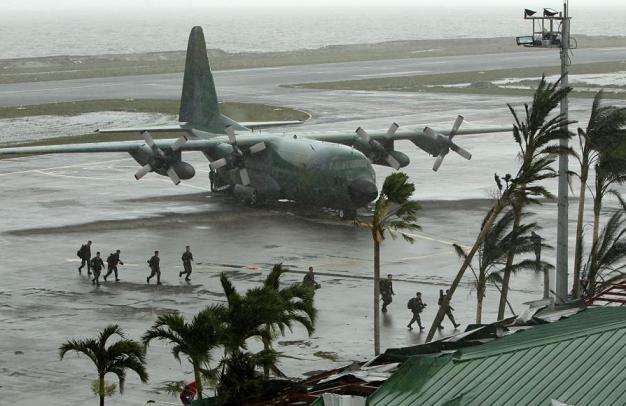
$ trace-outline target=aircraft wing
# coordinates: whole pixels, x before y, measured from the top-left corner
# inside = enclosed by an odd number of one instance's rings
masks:
[[[303,123],[303,121],[295,120],[289,121],[269,121],[247,122],[239,122],[237,123],[249,129],[254,130],[258,129],[275,127],[282,126],[294,125],[298,125]]]
[[[414,130],[408,130],[398,131],[389,137],[386,132],[376,132],[368,133],[369,138],[383,144],[390,141],[408,140],[432,156],[438,156],[447,145],[444,141],[427,133],[423,130],[416,129]],[[357,146],[362,140],[360,136],[356,133],[319,134],[311,135],[303,135],[304,137],[329,142],[338,143],[350,146]],[[484,127],[459,130],[454,134],[457,136],[476,134],[494,133],[511,131],[513,127]],[[435,133],[447,137],[451,134],[451,130],[443,131],[435,130]]]
[[[122,141],[120,142],[86,143],[70,144],[64,144],[44,146],[22,147],[0,148],[0,155],[44,154],[65,153],[95,153],[118,152],[134,152],[147,144],[142,141]],[[217,139],[189,140],[178,149],[185,151],[207,151],[226,141],[223,139]],[[159,148],[164,149],[171,147],[176,141],[176,139],[154,140],[154,142]]]
[[[463,119],[460,115],[450,131],[439,131],[426,127],[422,130],[416,129],[398,131],[398,125],[394,123],[387,132],[368,133],[361,128],[356,129],[355,133],[306,135],[305,137],[327,142],[338,143],[354,147],[366,155],[372,163],[391,167],[398,169],[408,165],[410,161],[407,155],[395,149],[394,142],[401,140],[408,140],[427,153],[437,158],[433,166],[434,172],[439,169],[445,156],[452,151],[466,159],[471,159],[471,153],[454,142],[459,138],[453,138],[460,135],[505,132],[511,131],[513,127],[491,127],[477,128],[458,130]]]
[[[165,125],[163,126],[145,127],[114,128],[98,129],[97,128],[96,132],[103,133],[119,133],[138,132],[142,132],[146,131],[151,132],[187,132],[191,129],[187,127],[187,123],[179,123],[181,124]]]

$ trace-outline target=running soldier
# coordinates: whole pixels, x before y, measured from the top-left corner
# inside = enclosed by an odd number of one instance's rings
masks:
[[[99,287],[100,286],[99,281],[99,279],[101,272],[104,268],[104,263],[101,257],[100,256],[100,252],[97,252],[95,257],[91,259],[91,268],[93,271],[93,275],[92,284],[97,286]]]
[[[461,325],[456,323],[453,315],[452,312],[454,309],[449,302],[445,309],[445,313],[450,321],[451,321],[455,329],[459,327]],[[444,296],[443,290],[440,289],[440,295],[438,301],[438,306],[442,306],[446,297],[449,293],[447,289],[445,294]],[[443,327],[440,323],[439,328],[439,329],[443,329]]]
[[[412,325],[415,321],[419,325],[420,331],[425,329],[424,328],[421,323],[420,314],[427,305],[423,302],[421,296],[421,292],[416,292],[416,296],[410,299],[407,304],[407,308],[410,309],[413,315],[411,320],[407,326],[409,330],[412,330]]]
[[[385,313],[387,312],[387,307],[392,301],[392,295],[396,295],[393,290],[392,279],[392,275],[388,273],[387,279],[380,280],[379,285],[380,293],[382,296],[383,301],[382,312]]]
[[[314,270],[312,266],[308,267],[308,271],[305,275],[302,283],[303,285],[312,289],[318,289],[322,286],[321,285],[315,281],[315,277]]]
[[[78,268],[79,275],[82,274],[82,268],[87,264],[88,275],[91,275],[91,263],[90,265],[91,257],[91,253],[90,248],[93,241],[89,241],[85,244],[83,244],[77,252],[77,256],[81,259],[81,264]]]
[[[186,246],[185,251],[182,255],[181,259],[183,263],[184,268],[184,272],[179,272],[179,279],[184,273],[186,276],[185,281],[190,281],[189,277],[192,272],[192,267],[193,255],[190,250],[190,246]]]
[[[151,274],[147,277],[147,283],[149,284],[151,278],[155,276],[156,274],[157,281],[157,285],[161,285],[160,278],[161,273],[160,270],[160,264],[159,251],[157,250],[158,251],[154,251],[154,255],[147,261],[151,270]]]
[[[107,259],[107,272],[104,276],[104,281],[106,281],[108,276],[112,273],[114,273],[116,282],[120,281],[118,277],[118,270],[117,268],[118,264],[123,265],[125,264],[120,260],[120,252],[121,252],[118,248],[115,253],[110,254]]]

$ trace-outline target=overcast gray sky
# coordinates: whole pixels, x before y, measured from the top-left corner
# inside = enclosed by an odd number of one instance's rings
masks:
[[[344,6],[349,7],[378,6],[391,7],[395,5],[400,6],[431,7],[452,7],[456,6],[469,7],[494,6],[514,8],[533,8],[550,7],[558,9],[563,2],[559,0],[526,0],[514,1],[492,0],[448,0],[437,4],[433,3],[426,5],[416,5],[416,0],[281,0],[144,0],[109,0],[105,2],[81,0],[0,0],[0,9],[59,9],[119,8],[140,7],[161,8],[196,7],[200,8],[215,7],[253,7],[257,8],[269,6],[276,7],[320,6],[329,7],[339,7]],[[571,8],[586,7],[605,7],[624,6],[625,0],[573,0],[569,3]]]

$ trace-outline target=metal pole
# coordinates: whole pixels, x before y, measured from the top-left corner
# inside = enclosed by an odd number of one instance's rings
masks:
[[[568,286],[568,181],[567,177],[568,165],[568,153],[562,152],[559,157],[558,207],[557,242],[556,274],[555,283],[555,291],[557,295],[557,301],[564,300],[567,298]],[[561,46],[560,52],[561,60],[561,87],[565,89],[568,85],[569,48],[570,44],[569,33],[569,24],[568,5],[566,1],[564,4],[564,17],[562,21]],[[566,95],[560,104],[560,112],[566,121],[568,118],[568,98]],[[564,138],[560,142],[561,147],[568,148],[568,139]],[[568,126],[564,125],[563,130],[568,132]]]

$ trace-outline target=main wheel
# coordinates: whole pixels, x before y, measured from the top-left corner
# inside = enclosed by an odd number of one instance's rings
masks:
[[[340,219],[344,221],[356,219],[356,215],[357,213],[356,209],[352,208],[344,208],[339,210],[339,215]]]
[[[251,194],[249,198],[247,200],[247,204],[251,207],[255,207],[259,205],[260,204],[260,200],[258,194],[256,190],[254,190]]]

